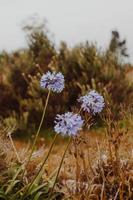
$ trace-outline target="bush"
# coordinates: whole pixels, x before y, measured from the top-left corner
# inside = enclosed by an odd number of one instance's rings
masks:
[[[68,108],[72,110],[80,94],[84,94],[88,89],[96,89],[99,91],[108,93],[111,99],[112,104],[112,108],[116,114],[120,104],[124,104],[127,106],[132,103],[133,93],[133,86],[126,77],[126,68],[129,68],[128,65],[121,62],[123,55],[127,57],[127,53],[123,54],[123,49],[125,49],[126,42],[120,40],[120,36],[116,32],[112,33],[112,37],[108,48],[105,52],[97,48],[97,46],[88,42],[82,43],[72,48],[68,48],[66,43],[62,42],[58,50],[55,49],[54,44],[50,39],[46,30],[31,27],[28,33],[28,43],[29,47],[26,49],[14,52],[9,54],[4,51],[1,55],[0,67],[2,72],[1,79],[1,93],[0,108],[2,117],[9,117],[10,113],[15,111],[18,118],[18,125],[23,119],[23,115],[27,114],[27,125],[23,127],[28,127],[28,120],[31,124],[32,122],[33,132],[35,127],[36,127],[41,116],[41,112],[44,100],[45,100],[45,91],[40,93],[39,84],[41,74],[49,70],[63,71],[62,72],[66,78],[66,86],[64,92],[57,98],[53,95],[51,96],[50,103],[47,110],[47,121],[46,126],[50,127],[56,112],[63,112]]]

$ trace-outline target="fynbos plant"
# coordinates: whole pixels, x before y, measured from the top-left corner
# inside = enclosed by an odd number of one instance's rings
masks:
[[[69,141],[66,147],[59,165],[55,179],[49,196],[49,200],[52,196],[52,194],[60,172],[62,164],[64,160],[67,151],[72,140],[75,139],[79,132],[83,127],[85,124],[85,122],[80,115],[80,113],[83,109],[86,112],[88,112],[90,116],[94,115],[101,112],[104,107],[104,100],[102,96],[95,91],[91,91],[86,95],[84,96],[79,98],[78,101],[81,102],[81,108],[78,113],[71,112],[67,112],[63,114],[57,114],[57,115],[54,122],[55,124],[54,129],[56,133],[55,137],[47,154],[44,159],[40,168],[38,172],[29,185],[25,192],[30,191],[40,176],[43,172],[43,169],[46,162],[52,150],[58,134],[60,134],[64,136],[69,136]],[[40,84],[43,89],[48,89],[48,94],[45,105],[41,121],[34,141],[33,144],[31,152],[27,165],[30,161],[31,156],[34,150],[35,145],[41,128],[48,103],[49,97],[51,91],[59,93],[60,92],[64,89],[64,76],[59,72],[60,73],[52,72],[54,73],[48,72],[42,76],[41,79]]]
[[[33,177],[30,181],[24,183],[24,176],[26,179],[26,171],[29,164],[36,145],[37,141],[44,119],[49,100],[50,94],[52,92],[59,93],[63,91],[64,87],[64,77],[61,72],[55,73],[57,72],[48,72],[42,75],[40,82],[40,85],[43,90],[45,89],[48,90],[47,98],[45,103],[41,120],[31,148],[29,156],[25,164],[21,164],[12,180],[13,183],[7,188],[7,194],[15,187],[19,189],[13,194],[12,200],[19,198],[25,200],[28,198],[33,199],[41,199],[40,197],[41,193],[44,198],[45,187],[49,194],[47,195],[46,199],[48,198],[50,200],[53,198],[55,186],[57,182],[66,153],[72,141],[74,143],[77,141],[79,133],[86,124],[86,119],[82,116],[82,112],[89,114],[89,117],[93,117],[93,115],[99,114],[103,109],[105,105],[103,97],[95,91],[93,90],[89,92],[84,96],[81,97],[77,100],[81,103],[81,107],[78,112],[72,112],[68,111],[63,114],[57,114],[54,121],[54,130],[56,134],[47,153],[43,159],[41,164],[39,168]],[[60,162],[55,176],[52,184],[49,189],[46,183],[42,181],[42,176],[44,172],[44,167],[51,153],[58,135],[60,134],[63,136],[68,136],[69,138],[68,144],[66,146]],[[17,179],[19,174],[23,173],[19,182],[19,186],[16,185],[18,180]],[[24,184],[25,183],[25,187]]]
[[[51,90],[53,92],[55,92],[60,93],[64,88],[64,76],[59,72],[60,73],[52,72],[54,73],[48,72],[45,75],[44,73],[41,79],[40,84],[43,89],[48,89],[48,93],[44,107],[44,108],[41,120],[36,134],[33,143],[31,150],[31,152],[29,156],[29,158],[26,164],[27,166],[29,163],[33,152],[39,135],[44,119],[46,111],[46,110],[48,103],[50,95]],[[24,172],[22,177],[23,179],[24,174]]]

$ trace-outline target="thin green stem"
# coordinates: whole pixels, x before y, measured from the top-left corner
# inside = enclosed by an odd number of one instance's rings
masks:
[[[31,189],[36,180],[40,174],[46,162],[49,157],[50,154],[52,150],[58,135],[59,134],[56,134],[52,142],[48,152],[45,158],[44,159],[44,160],[37,174],[32,181],[27,190],[28,191]]]
[[[50,90],[49,90],[46,100],[43,112],[42,117],[40,122],[39,127],[35,136],[35,139],[34,139],[30,154],[27,162],[25,166],[25,170],[28,165],[31,159],[35,146],[40,132],[43,122],[46,111],[46,110],[48,103],[50,95]],[[25,171],[24,169],[22,176],[22,181],[24,176]]]
[[[51,192],[49,196],[49,200],[51,199],[52,194],[54,190],[54,188],[58,178],[62,165],[67,151],[72,140],[72,136],[71,138],[70,136],[69,141],[66,147],[63,155],[58,169],[57,174],[55,178],[55,179]]]

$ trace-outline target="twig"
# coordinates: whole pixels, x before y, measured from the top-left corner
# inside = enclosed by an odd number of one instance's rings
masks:
[[[9,131],[8,136],[9,138],[13,149],[19,163],[21,163],[21,161],[16,148],[12,139],[11,134]]]

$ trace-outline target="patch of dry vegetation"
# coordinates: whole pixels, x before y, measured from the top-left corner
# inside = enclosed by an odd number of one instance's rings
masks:
[[[124,128],[120,128],[113,123],[110,131],[111,135],[107,135],[107,130],[102,132],[95,132],[91,131],[81,132],[73,141],[65,158],[55,189],[55,193],[61,194],[61,199],[88,200],[132,200],[133,196],[133,152],[132,148],[133,144],[133,133],[128,131]],[[60,161],[66,144],[66,142],[62,143],[59,139],[56,144],[49,159],[44,167],[44,172],[42,176],[42,180],[52,182],[54,178]],[[35,151],[29,164],[27,168],[27,172],[25,175],[26,180],[30,182],[37,172],[43,158],[46,154],[48,150],[48,146],[44,144],[36,151]],[[6,150],[6,154],[11,158],[10,155],[14,152],[11,145],[9,145],[10,141],[4,139],[0,146],[1,148],[5,149],[5,144],[9,146]],[[10,170],[11,166],[9,166],[10,161],[6,158],[4,162],[1,163],[0,170],[3,166],[4,171]],[[27,158],[28,152],[22,156],[21,146],[19,146],[18,150],[21,161],[26,154]],[[17,163],[17,161],[14,157],[13,163]]]

